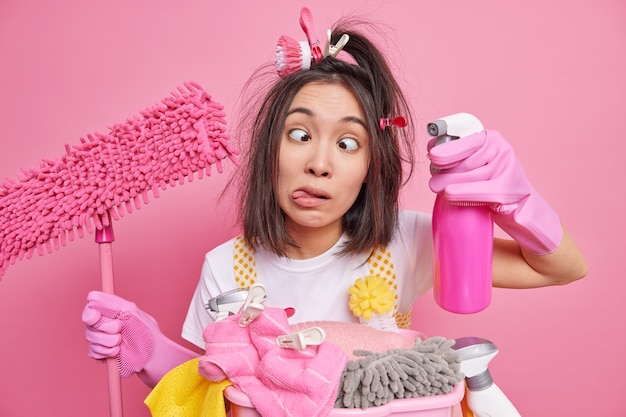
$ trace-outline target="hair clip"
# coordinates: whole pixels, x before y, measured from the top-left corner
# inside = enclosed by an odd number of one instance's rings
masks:
[[[337,43],[338,44],[332,45],[331,42],[331,36],[332,32],[330,28],[327,31],[327,40],[323,56],[325,57],[330,56],[336,58],[346,44],[349,40],[349,34],[343,34]]]
[[[307,37],[311,51],[311,55],[315,61],[319,61],[323,59],[323,56],[319,41],[317,39],[313,28],[313,24],[312,13],[306,6],[301,9],[300,24]]]
[[[289,348],[297,350],[304,350],[307,346],[318,345],[322,344],[326,338],[326,334],[322,327],[312,327],[301,331],[285,335],[276,336],[276,342],[279,347],[285,348]]]
[[[406,127],[408,124],[408,122],[406,118],[402,116],[396,116],[398,117],[390,118],[380,118],[379,125],[381,130],[385,130],[385,128],[389,127],[394,126],[402,128]]]

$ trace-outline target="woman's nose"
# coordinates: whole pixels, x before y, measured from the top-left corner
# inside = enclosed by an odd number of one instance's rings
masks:
[[[332,174],[332,161],[331,152],[325,147],[321,146],[317,146],[313,151],[309,160],[306,167],[308,173],[315,175],[315,176],[328,177]]]
[[[310,168],[309,170],[309,174],[310,173],[317,176],[327,177],[329,174],[329,172],[328,171],[320,170],[316,171],[314,168]]]

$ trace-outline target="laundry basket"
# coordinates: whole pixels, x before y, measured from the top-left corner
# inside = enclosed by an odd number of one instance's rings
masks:
[[[395,399],[384,405],[372,407],[366,409],[354,408],[336,408],[331,410],[327,417],[345,417],[349,416],[372,417],[452,417],[454,406],[459,404],[465,393],[465,382],[459,382],[450,393],[431,396],[407,399]],[[230,403],[230,417],[261,417],[247,396],[234,386],[228,386],[224,392],[224,396]],[[422,333],[412,330],[404,330],[400,333],[408,338],[414,339],[418,338],[426,339]]]
[[[445,394],[425,397],[406,399],[396,399],[384,405],[362,409],[356,409],[340,408],[332,409],[328,416],[331,417],[345,417],[349,416],[372,417],[453,417],[453,407],[461,402],[464,394],[464,383],[462,382],[454,387],[452,392]],[[228,386],[224,393],[225,398],[230,401],[231,407],[230,409],[231,417],[261,417],[246,395],[233,386]]]

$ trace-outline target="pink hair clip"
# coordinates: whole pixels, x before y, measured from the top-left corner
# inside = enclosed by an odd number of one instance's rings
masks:
[[[308,70],[313,60],[318,61],[324,58],[319,42],[315,36],[313,26],[312,14],[308,8],[304,7],[301,11],[300,20],[300,24],[307,37],[307,41],[299,42],[290,37],[284,35],[279,38],[276,48],[275,62],[277,71],[280,77],[285,77],[302,70]]]
[[[313,59],[317,62],[323,59],[323,56],[320,44],[315,35],[315,32],[313,28],[313,20],[311,11],[306,7],[301,8],[300,24],[307,37],[310,46]]]
[[[385,130],[385,128],[393,126],[396,126],[402,128],[406,127],[408,124],[408,122],[406,118],[402,116],[396,116],[398,117],[390,118],[380,118],[380,120],[379,125],[381,130]]]

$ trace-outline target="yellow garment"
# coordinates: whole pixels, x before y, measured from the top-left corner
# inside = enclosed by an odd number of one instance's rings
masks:
[[[150,410],[152,417],[226,417],[226,411],[223,390],[232,384],[227,380],[217,383],[208,380],[198,373],[198,357],[180,365],[166,374],[150,393],[144,401]]]

